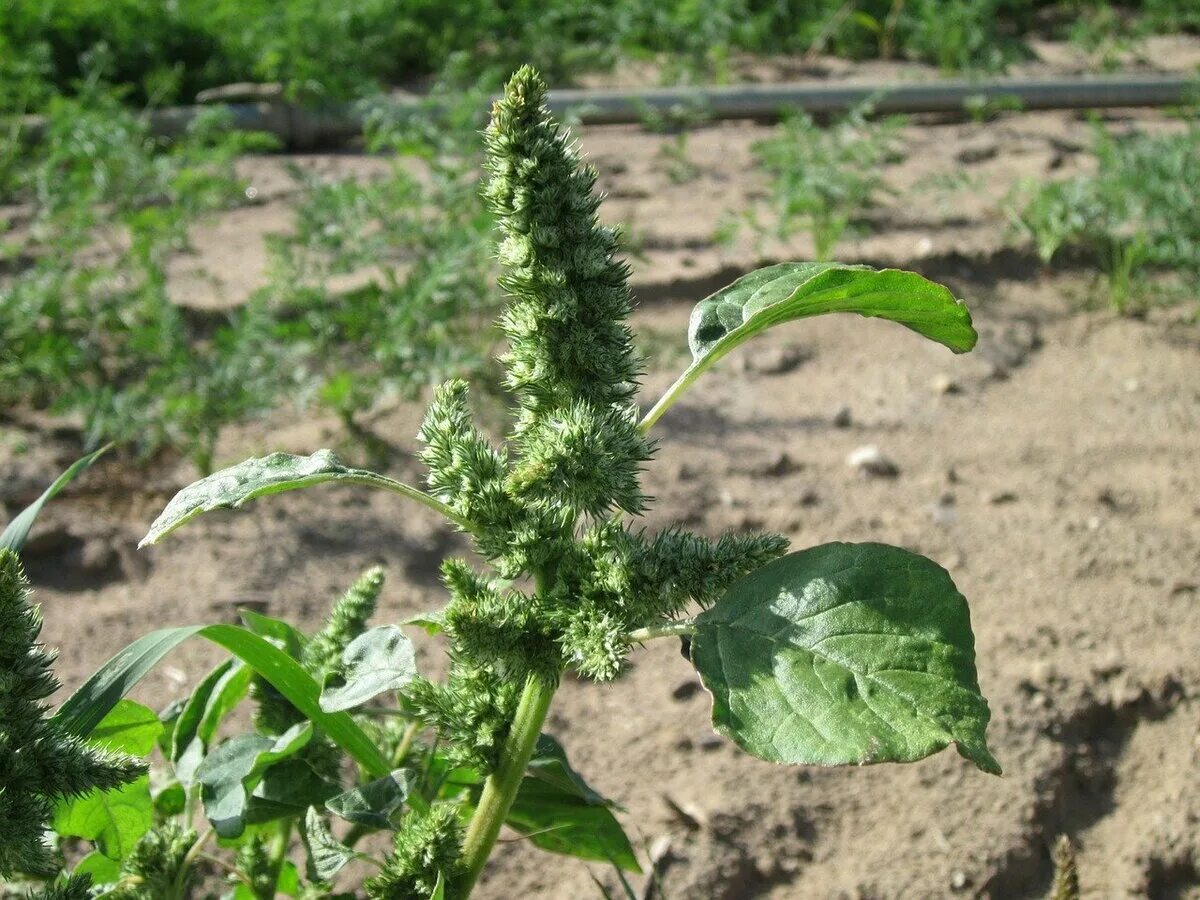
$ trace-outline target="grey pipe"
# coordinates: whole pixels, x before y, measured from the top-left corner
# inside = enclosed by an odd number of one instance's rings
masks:
[[[660,112],[691,106],[703,109],[720,119],[776,119],[784,109],[801,109],[814,114],[841,113],[870,100],[876,113],[962,113],[967,103],[977,98],[986,101],[1018,100],[1023,109],[1077,109],[1179,105],[1190,95],[1197,99],[1197,81],[1175,76],[1143,76],[1123,75],[1067,79],[994,79],[983,81],[954,80],[920,83],[746,85],[704,88],[661,88],[636,91],[594,90],[559,90],[551,92],[550,105],[557,113],[577,109],[583,122],[601,124],[639,122],[647,108]]]
[[[1017,101],[1023,110],[1076,109],[1173,106],[1200,99],[1196,80],[1172,75],[1119,75],[1063,79],[991,79],[984,81],[952,80],[925,83],[795,84],[657,88],[634,90],[552,90],[548,104],[557,114],[570,113],[586,124],[640,123],[649,111],[665,115],[683,109],[699,109],[712,119],[774,119],[793,108],[820,115],[843,112],[870,100],[876,113],[963,113],[969,101]],[[305,149],[342,142],[362,134],[362,116],[355,106],[346,104],[314,109],[277,101],[227,104],[236,129],[271,132],[291,149]],[[169,137],[180,134],[204,106],[183,106],[150,112],[152,132]],[[26,117],[26,136],[37,141],[44,125],[39,116]]]

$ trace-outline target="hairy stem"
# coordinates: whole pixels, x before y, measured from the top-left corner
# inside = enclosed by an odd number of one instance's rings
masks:
[[[633,643],[641,643],[658,638],[676,636],[685,636],[694,634],[697,629],[695,623],[691,620],[671,622],[656,626],[651,626],[634,630],[628,633],[627,637]]]
[[[463,855],[465,873],[456,891],[457,898],[468,898],[488,859],[520,786],[556,689],[555,684],[538,675],[530,675],[527,680],[497,767],[486,780],[479,804],[472,818],[465,836]]]

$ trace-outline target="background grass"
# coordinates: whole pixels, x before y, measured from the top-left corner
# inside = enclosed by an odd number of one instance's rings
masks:
[[[483,98],[513,66],[530,60],[560,85],[632,59],[653,60],[663,80],[721,80],[737,54],[832,54],[925,60],[948,70],[997,70],[1026,55],[1031,34],[1071,39],[1103,68],[1136,36],[1156,31],[1200,30],[1200,6],[1192,0],[1156,0],[1122,6],[1087,0],[1051,3],[1032,0],[748,0],[436,2],[432,0],[205,0],[0,0],[0,419],[39,410],[78,424],[84,446],[114,439],[143,459],[171,449],[209,470],[221,428],[285,403],[318,404],[340,416],[350,434],[364,437],[363,414],[393,395],[410,396],[432,383],[483,364],[490,348],[489,321],[500,301],[492,276],[491,223],[476,193]],[[235,162],[245,151],[270,149],[270,140],[231,132],[216,111],[171,144],[151,135],[142,112],[149,106],[191,101],[198,90],[235,81],[278,81],[299,100],[369,99],[388,86],[415,80],[428,90],[429,104],[401,122],[379,103],[370,114],[364,149],[388,158],[387,170],[374,178],[327,181],[294,171],[299,193],[291,229],[272,240],[269,282],[240,307],[215,315],[179,308],[168,295],[167,266],[203,219],[248,201]],[[1016,240],[1028,241],[1050,262],[1068,248],[1090,255],[1107,278],[1114,307],[1135,312],[1133,285],[1166,273],[1179,281],[1200,273],[1200,223],[1186,187],[1200,182],[1200,128],[1170,137],[1114,140],[1097,129],[1095,175],[1023,187],[1008,204]],[[856,114],[827,128],[796,115],[753,150],[771,189],[764,210],[732,210],[724,230],[740,221],[779,241],[806,230],[825,256],[884,192],[880,169],[896,151],[896,125]],[[696,178],[686,134],[706,120],[702,110],[646,125],[674,133],[662,152],[672,182]],[[42,139],[32,141],[17,113],[35,111],[46,119]]]

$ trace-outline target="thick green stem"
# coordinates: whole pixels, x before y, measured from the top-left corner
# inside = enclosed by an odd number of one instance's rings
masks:
[[[479,804],[468,827],[464,842],[463,859],[466,871],[454,894],[461,900],[470,895],[486,863],[515,798],[538,738],[556,688],[555,684],[538,675],[529,675],[496,769],[486,780]]]

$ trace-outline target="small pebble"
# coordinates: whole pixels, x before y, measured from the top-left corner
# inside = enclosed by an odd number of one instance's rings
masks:
[[[746,368],[750,371],[762,374],[773,375],[784,374],[797,368],[807,360],[808,356],[801,348],[793,346],[786,346],[777,348],[768,348],[746,358]]]
[[[849,454],[846,460],[847,465],[866,477],[881,477],[892,478],[897,476],[900,471],[896,463],[886,456],[875,445],[866,445],[856,449]]]
[[[700,734],[695,741],[696,746],[703,751],[712,751],[720,748],[725,744],[726,739],[715,732],[707,731]]]
[[[834,412],[831,419],[833,426],[837,428],[849,428],[852,424],[852,415],[850,407],[846,406],[842,406]]]
[[[942,527],[947,527],[953,524],[957,518],[956,502],[954,494],[947,492],[935,503],[931,505],[930,512],[934,523]]]
[[[820,504],[820,495],[815,489],[810,487],[803,490],[799,497],[799,502],[802,507],[812,507]]]
[[[947,374],[942,373],[935,377],[932,383],[933,390],[938,394],[956,394],[961,392],[961,388],[958,383]]]
[[[789,457],[787,453],[780,452],[770,460],[750,468],[748,474],[755,476],[778,477],[802,470],[804,465],[796,462]]]
[[[994,505],[1000,505],[1015,502],[1018,498],[1017,493],[1007,490],[996,491],[988,492],[984,498],[987,503]]]

